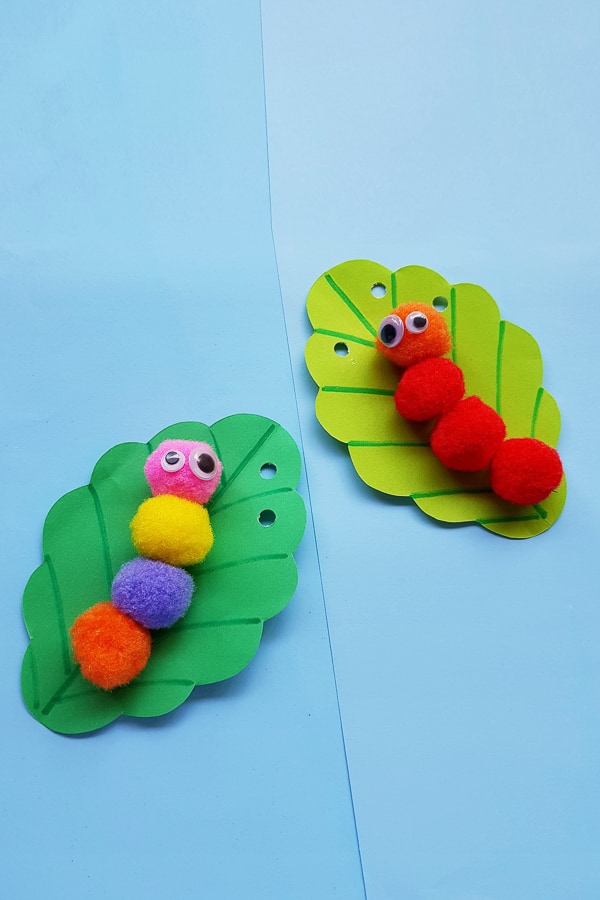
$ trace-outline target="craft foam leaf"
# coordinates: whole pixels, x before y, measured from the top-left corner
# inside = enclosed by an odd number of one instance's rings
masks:
[[[89,485],[66,494],[50,509],[43,531],[44,562],[30,577],[23,597],[23,612],[30,639],[22,666],[22,689],[25,702],[33,716],[53,731],[77,733],[98,729],[122,714],[143,717],[163,715],[180,705],[197,685],[220,681],[239,673],[250,661],[259,647],[264,621],[282,610],[295,591],[298,572],[292,555],[303,534],[306,517],[303,501],[295,489],[300,473],[300,454],[291,436],[276,423],[259,416],[238,415],[219,421],[211,428],[200,423],[184,423],[167,428],[147,444],[127,443],[112,448],[96,464]],[[225,464],[221,484],[208,507],[215,537],[214,548],[204,563],[189,569],[196,585],[189,613],[171,628],[153,632],[151,658],[141,675],[127,686],[109,692],[96,688],[83,678],[72,657],[68,630],[77,616],[96,602],[109,599],[112,580],[120,566],[137,555],[131,540],[129,524],[139,505],[150,493],[142,468],[150,452],[169,437],[209,442]],[[266,464],[274,477],[263,477]]]
[[[411,423],[399,416],[392,400],[401,372],[375,349],[375,340],[380,320],[393,308],[408,301],[432,304],[445,316],[454,343],[450,356],[463,370],[467,395],[478,395],[503,416],[509,437],[534,437],[556,447],[560,430],[560,415],[556,402],[542,387],[543,363],[537,342],[527,331],[502,319],[494,299],[480,286],[469,284],[450,285],[440,274],[421,266],[408,266],[393,272],[374,262],[362,260],[341,263],[319,278],[308,293],[307,308],[314,331],[306,346],[306,365],[319,388],[315,411],[322,426],[335,438],[347,444],[354,467],[368,485],[386,494],[411,497],[423,511],[442,521],[457,523],[474,521],[493,532],[510,537],[528,538],[546,530],[555,522],[563,508],[566,492],[565,480],[541,505],[522,507],[505,502],[491,492],[487,472],[461,473],[450,471],[437,460],[428,446],[432,423]]]

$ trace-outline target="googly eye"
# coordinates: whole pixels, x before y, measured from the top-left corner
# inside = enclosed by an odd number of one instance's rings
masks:
[[[404,335],[404,324],[401,318],[394,313],[385,317],[381,322],[379,328],[379,338],[382,344],[388,348],[392,348],[398,345],[401,341]]]
[[[193,474],[200,479],[208,481],[213,478],[217,470],[217,458],[215,454],[208,449],[199,449],[192,452],[189,458],[189,465]]]
[[[161,466],[164,471],[169,472],[175,472],[180,470],[185,464],[185,457],[183,453],[177,450],[172,449],[165,452],[161,458]]]
[[[414,311],[406,316],[406,327],[408,331],[414,334],[421,334],[427,329],[429,322],[427,315],[424,312]]]

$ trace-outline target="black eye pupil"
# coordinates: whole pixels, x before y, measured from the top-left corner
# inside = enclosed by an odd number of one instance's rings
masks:
[[[165,457],[165,460],[168,465],[176,465],[179,461],[179,455],[177,451],[168,451]]]
[[[427,318],[423,315],[418,315],[413,318],[413,324],[418,328],[424,328],[427,324]]]
[[[212,473],[215,469],[215,464],[214,460],[208,453],[203,453],[198,456],[197,460],[198,468],[206,474]]]
[[[384,344],[388,344],[392,342],[396,337],[397,333],[396,326],[390,323],[386,323],[381,329],[380,336],[381,340]]]

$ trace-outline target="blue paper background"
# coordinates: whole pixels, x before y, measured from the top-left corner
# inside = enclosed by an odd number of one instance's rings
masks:
[[[243,675],[220,685],[199,689],[182,708],[155,721],[123,721],[88,737],[68,738],[49,732],[28,716],[19,694],[19,670],[26,642],[19,601],[28,576],[40,561],[41,524],[52,503],[67,491],[87,482],[97,458],[117,442],[147,440],[165,425],[183,420],[213,421],[241,411],[273,417],[298,438],[298,426],[270,226],[259,3],[87,2],[81,3],[12,3],[1,6],[0,291],[2,314],[2,471],[4,586],[1,662],[2,722],[0,896],[8,898],[196,898],[362,896],[362,885],[314,541],[310,526],[297,556],[302,583],[287,611],[267,625],[260,651]]]
[[[600,181],[598,168],[600,7],[593,2],[389,2],[306,2],[294,8],[265,0],[263,10],[274,232],[295,376],[366,885],[370,900],[586,900],[600,896],[599,829],[600,672],[597,557],[599,543],[597,469],[599,428],[596,369],[599,316],[598,290]],[[531,331],[539,341],[545,362],[545,386],[556,396],[564,418],[560,445],[570,484],[564,516],[546,535],[515,543],[470,527],[444,527],[408,503],[384,498],[360,483],[344,447],[331,439],[314,419],[315,386],[304,370],[303,351],[310,329],[303,307],[308,288],[324,270],[353,257],[376,260],[393,269],[410,263],[430,266],[453,282],[479,282],[493,294],[505,318]]]
[[[599,239],[598,116],[600,12],[596,2],[416,2],[311,0],[295,5],[263,0],[264,84],[259,2],[9,2],[0,10],[0,266],[4,600],[2,615],[1,891],[13,900],[40,896],[182,898],[361,898],[365,893],[353,819],[355,812],[368,900],[594,900],[600,893],[598,783],[600,681],[595,468],[599,435],[595,373],[599,307],[596,287]],[[49,733],[28,716],[19,697],[19,668],[26,641],[18,603],[28,575],[39,564],[41,524],[53,501],[87,480],[97,457],[118,441],[147,439],[166,424],[191,417],[208,422],[239,411],[270,415],[304,442],[319,557],[310,524],[299,552],[300,587],[288,609],[268,625],[258,655],[242,676],[199,691],[179,710],[154,722],[122,721],[90,737],[67,738]],[[475,527],[444,527],[404,502],[382,498],[360,483],[343,448],[325,435],[313,416],[315,390],[301,358],[309,329],[303,306],[311,282],[337,262],[368,257],[394,268],[414,262],[435,268],[451,280],[481,283],[496,297],[503,315],[535,334],[545,359],[545,383],[563,410],[562,453],[570,480],[566,512],[547,535],[510,543]],[[264,96],[266,86],[273,225],[284,305],[282,310],[272,239]]]

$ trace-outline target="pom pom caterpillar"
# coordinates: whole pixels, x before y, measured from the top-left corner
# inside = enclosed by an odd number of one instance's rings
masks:
[[[194,588],[193,579],[184,567],[202,562],[211,550],[214,539],[209,516],[205,506],[219,486],[223,466],[211,446],[203,442],[180,440],[166,440],[147,459],[144,470],[152,495],[140,505],[130,524],[134,546],[140,555],[124,564],[113,579],[110,600],[97,603],[77,617],[70,630],[74,658],[79,665],[83,676],[97,687],[108,690],[128,684],[144,670],[151,653],[151,630],[170,627],[186,613],[190,605]]]
[[[506,439],[506,427],[500,415],[477,396],[464,397],[465,385],[462,370],[446,356],[452,345],[451,336],[444,318],[435,308],[422,303],[406,303],[397,307],[379,323],[375,349],[404,370],[394,396],[394,403],[399,414],[409,421],[422,422],[433,420],[430,444],[432,452],[447,468],[464,472],[475,472],[489,467],[491,488],[497,496],[513,504],[522,505],[541,503],[559,486],[563,475],[562,463],[555,449],[532,437]]]

